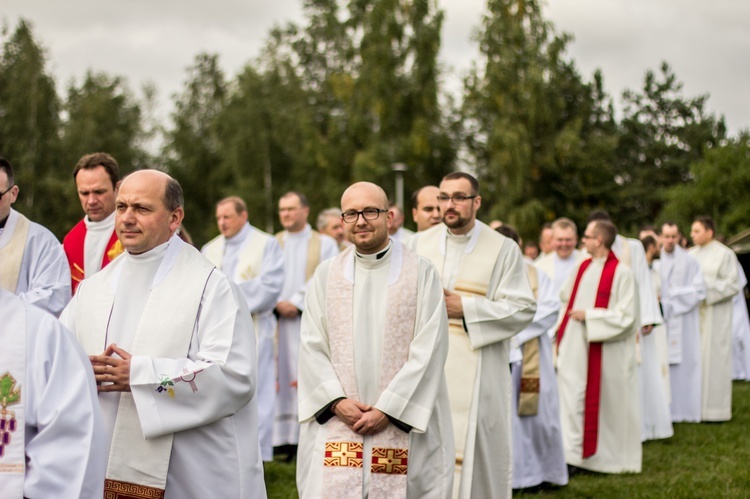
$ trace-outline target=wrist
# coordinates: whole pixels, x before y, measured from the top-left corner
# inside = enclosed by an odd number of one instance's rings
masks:
[[[333,402],[330,406],[330,411],[334,413],[335,414],[336,409],[338,405],[344,398],[342,398]]]

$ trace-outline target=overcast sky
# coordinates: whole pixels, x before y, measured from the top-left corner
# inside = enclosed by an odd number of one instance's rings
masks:
[[[74,76],[79,82],[87,69],[125,76],[134,90],[147,80],[156,83],[164,110],[171,108],[170,96],[181,89],[187,68],[199,51],[217,53],[228,76],[234,76],[247,61],[257,56],[272,26],[302,19],[301,0],[43,0],[1,0],[0,16],[13,30],[20,16],[31,20],[36,38],[47,48],[51,68],[63,88]],[[709,93],[708,110],[725,116],[731,131],[750,127],[750,0],[549,0],[545,5],[545,15],[558,29],[576,37],[569,50],[580,72],[588,79],[597,67],[603,70],[607,92],[618,101],[624,88],[640,89],[646,69],[657,70],[661,61],[666,60],[672,65],[688,97]],[[470,36],[479,24],[487,0],[438,0],[446,15],[442,43],[441,61],[449,71],[444,80],[454,89],[478,51]]]

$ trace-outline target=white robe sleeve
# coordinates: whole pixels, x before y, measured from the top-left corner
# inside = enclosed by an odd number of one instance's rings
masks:
[[[309,290],[306,296],[306,310],[302,317],[299,359],[299,419],[301,423],[314,418],[316,413],[335,399],[346,397],[345,392],[339,381],[331,361],[326,321],[326,285],[330,263],[324,263],[319,266],[309,284]]]
[[[494,268],[490,282],[490,288],[494,289],[491,300],[485,297],[462,297],[462,304],[464,312],[464,319],[472,347],[476,349],[510,338],[528,326],[533,319],[536,309],[536,305],[526,271],[520,250],[516,244],[504,244]]]
[[[722,260],[716,277],[710,276],[704,276],[706,287],[706,305],[713,305],[725,301],[730,300],[740,291],[736,259],[731,250],[721,252]],[[713,254],[718,254],[718,251]]]
[[[448,323],[442,286],[439,276],[435,267],[424,258],[420,258],[417,324],[413,339],[410,345],[408,359],[381,394],[374,406],[384,413],[412,427],[415,432],[422,433],[426,431],[443,378],[444,367],[448,352]]]
[[[27,335],[26,446],[27,465],[23,496],[69,498],[102,497],[107,460],[105,438],[96,392],[93,374],[89,361],[71,333],[49,315],[30,308],[27,314]]]
[[[256,343],[250,313],[238,289],[223,273],[215,272],[210,277],[203,297],[187,359],[151,358],[143,356],[133,356],[131,362],[130,385],[145,438],[152,438],[205,425],[234,414],[252,399],[256,391],[257,368]],[[171,388],[175,396],[170,395],[161,382],[168,379],[177,380]]]
[[[24,252],[22,264],[22,271],[19,279],[17,295],[25,302],[36,306],[58,317],[71,298],[71,279],[68,261],[62,246],[50,231],[36,223],[32,223]]]
[[[637,296],[639,300],[639,314],[641,326],[663,324],[663,319],[658,304],[658,300],[656,295],[642,243],[639,241],[626,238],[624,242],[630,246],[631,260],[631,269],[634,275],[635,281],[637,288]]]
[[[278,301],[284,282],[284,257],[283,252],[275,238],[269,238],[264,249],[260,273],[256,277],[237,284],[245,299],[250,312],[254,314],[272,310]]]
[[[685,266],[686,282],[680,283],[676,283],[668,288],[668,296],[662,298],[665,303],[669,306],[673,315],[678,316],[693,311],[706,297],[706,291],[702,273],[698,262],[693,258],[685,254],[680,263]]]
[[[586,332],[589,342],[598,342],[619,341],[635,333],[637,312],[638,307],[635,281],[632,272],[622,266],[618,266],[608,308],[591,308],[585,310],[585,320]]]
[[[555,323],[558,316],[561,304],[559,298],[555,295],[551,279],[542,271],[538,271],[538,292],[537,309],[532,323],[520,333],[513,338],[513,342],[520,346],[527,341],[542,335],[548,331]]]

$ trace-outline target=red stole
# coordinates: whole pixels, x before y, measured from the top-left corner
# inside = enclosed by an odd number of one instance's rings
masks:
[[[596,453],[598,437],[598,425],[600,401],[601,376],[602,342],[589,342],[587,381],[584,411],[583,458],[591,457]],[[608,308],[613,283],[616,269],[619,262],[614,253],[610,251],[605,262],[597,290],[594,308]],[[580,264],[571,295],[562,321],[557,333],[557,345],[558,349],[569,320],[569,314],[573,307],[582,276],[593,260],[590,258]]]
[[[72,294],[75,294],[77,286],[85,278],[84,263],[84,248],[87,229],[83,218],[79,223],[74,226],[65,237],[63,241],[63,247],[69,263],[71,275]],[[123,249],[117,238],[116,232],[113,230],[112,235],[106,246],[102,261],[102,269],[123,252]]]

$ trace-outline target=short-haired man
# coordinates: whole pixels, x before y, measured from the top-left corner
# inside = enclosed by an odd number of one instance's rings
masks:
[[[163,497],[167,498],[208,497],[265,498],[263,471],[257,441],[256,344],[250,312],[238,287],[197,251],[174,234],[184,218],[183,195],[179,183],[163,172],[142,169],[124,178],[117,195],[115,224],[119,239],[128,252],[98,273],[83,282],[61,318],[76,335],[91,360],[107,432],[109,455],[104,496]]]
[[[348,187],[341,199],[346,235],[355,247],[320,265],[310,285],[303,321],[300,357],[300,418],[303,422],[297,470],[297,483],[301,498],[338,497],[412,497],[451,498],[454,457],[449,404],[445,381],[444,364],[448,348],[447,318],[439,276],[431,263],[388,237],[388,226],[392,218],[384,191],[373,183],[361,182]]]
[[[552,279],[554,292],[558,294],[564,284],[578,265],[583,259],[583,254],[577,249],[578,239],[577,225],[570,219],[564,217],[556,219],[551,225],[553,253],[541,257],[536,263],[536,266],[543,271]]]
[[[105,440],[90,363],[72,335],[52,316],[24,302],[9,292],[0,288],[0,367],[0,465],[3,469],[0,484],[0,498],[38,497],[77,498],[102,497],[106,464]]]
[[[118,164],[114,158],[107,153],[100,152],[84,155],[75,166],[73,173],[77,191],[85,216],[68,233],[62,242],[69,262],[73,294],[81,281],[99,271],[123,252],[122,244],[118,240],[115,231],[115,201],[120,181]]]
[[[345,238],[343,224],[341,218],[341,210],[337,208],[329,208],[322,211],[318,216],[316,224],[316,227],[319,232],[332,238],[337,242],[340,252],[347,248],[350,244]]]
[[[404,225],[405,219],[404,213],[401,207],[394,203],[391,203],[389,209],[393,214],[393,222],[389,227],[389,231],[390,237],[404,244],[408,243],[409,239],[413,236],[414,232],[402,226]]]
[[[670,367],[670,386],[671,394],[670,409],[673,422],[700,422],[702,401],[701,344],[699,306],[706,296],[705,286],[699,263],[679,245],[682,236],[676,223],[666,221],[661,228],[662,247],[659,261],[655,264],[661,278],[659,293],[667,331],[668,345],[667,354]]]
[[[740,291],[736,257],[732,251],[715,239],[715,225],[713,219],[707,216],[699,216],[692,223],[690,236],[695,246],[689,250],[689,254],[695,258],[700,265],[706,287],[706,297],[700,307],[700,321],[702,353],[702,406],[701,421],[727,421],[731,419],[732,390],[732,335],[733,313],[732,298]]]
[[[554,251],[553,240],[553,232],[551,223],[548,222],[543,224],[541,230],[540,229],[539,242],[540,254],[539,259],[550,254]]]
[[[635,337],[638,326],[638,311],[637,292],[633,273],[629,267],[620,263],[611,248],[617,233],[615,226],[609,221],[599,220],[588,223],[583,238],[585,248],[591,258],[584,260],[564,285],[561,296],[562,304],[556,341],[558,383],[561,405],[561,417],[566,458],[569,465],[603,473],[640,472],[642,460],[640,406]]]
[[[640,327],[638,333],[638,340],[640,359],[638,366],[642,400],[641,405],[642,441],[657,439],[669,438],[674,434],[669,407],[668,391],[663,380],[657,337],[653,332],[654,327],[664,323],[642,243],[636,239],[622,237],[618,234],[610,249],[622,264],[627,266],[632,270],[638,292]],[[600,210],[590,212],[588,221],[611,221],[607,212]]]
[[[19,195],[19,186],[15,184],[13,166],[4,158],[0,157],[0,287],[18,295],[24,302],[32,304],[58,317],[71,298],[70,276],[64,252],[58,240],[48,229],[30,220],[11,207]]]
[[[207,243],[201,251],[208,260],[221,270],[237,285],[251,312],[258,345],[258,384],[256,389],[259,415],[259,438],[263,461],[271,461],[273,457],[272,441],[275,409],[276,383],[276,371],[274,357],[274,337],[276,329],[276,319],[272,312],[277,302],[284,282],[283,253],[274,237],[249,224],[247,206],[241,198],[234,196],[221,199],[216,206],[216,221],[221,234]]]
[[[512,380],[512,401],[511,422],[513,441],[513,489],[535,488],[546,482],[561,486],[568,484],[568,474],[563,446],[560,422],[560,406],[552,353],[552,344],[546,332],[553,327],[559,314],[560,305],[559,292],[554,294],[551,279],[527,260],[525,264],[532,290],[537,301],[537,308],[532,324],[511,339],[510,361]],[[520,244],[520,236],[510,225],[503,225],[494,230]]]
[[[334,239],[313,230],[307,222],[310,208],[307,198],[302,193],[291,191],[284,194],[279,200],[278,208],[280,221],[284,230],[275,235],[284,253],[285,281],[275,311],[278,317],[278,363],[277,367],[278,385],[273,445],[286,453],[289,459],[293,459],[299,439],[298,404],[297,392],[298,378],[298,357],[300,345],[300,325],[304,307],[307,284],[319,264],[339,253],[338,246]]]
[[[439,188],[435,186],[429,185],[421,188],[414,192],[412,199],[412,217],[417,226],[417,232],[421,232],[441,223],[440,209],[437,200],[439,193]]]
[[[478,180],[466,173],[456,172],[444,177],[440,184],[439,200],[443,224],[415,235],[410,244],[418,253],[430,259],[440,273],[450,325],[450,345],[446,367],[456,447],[457,477],[454,482],[459,497],[509,497],[512,489],[511,481],[510,374],[508,370],[510,339],[528,326],[534,317],[536,305],[519,246],[475,218],[481,203]]]

